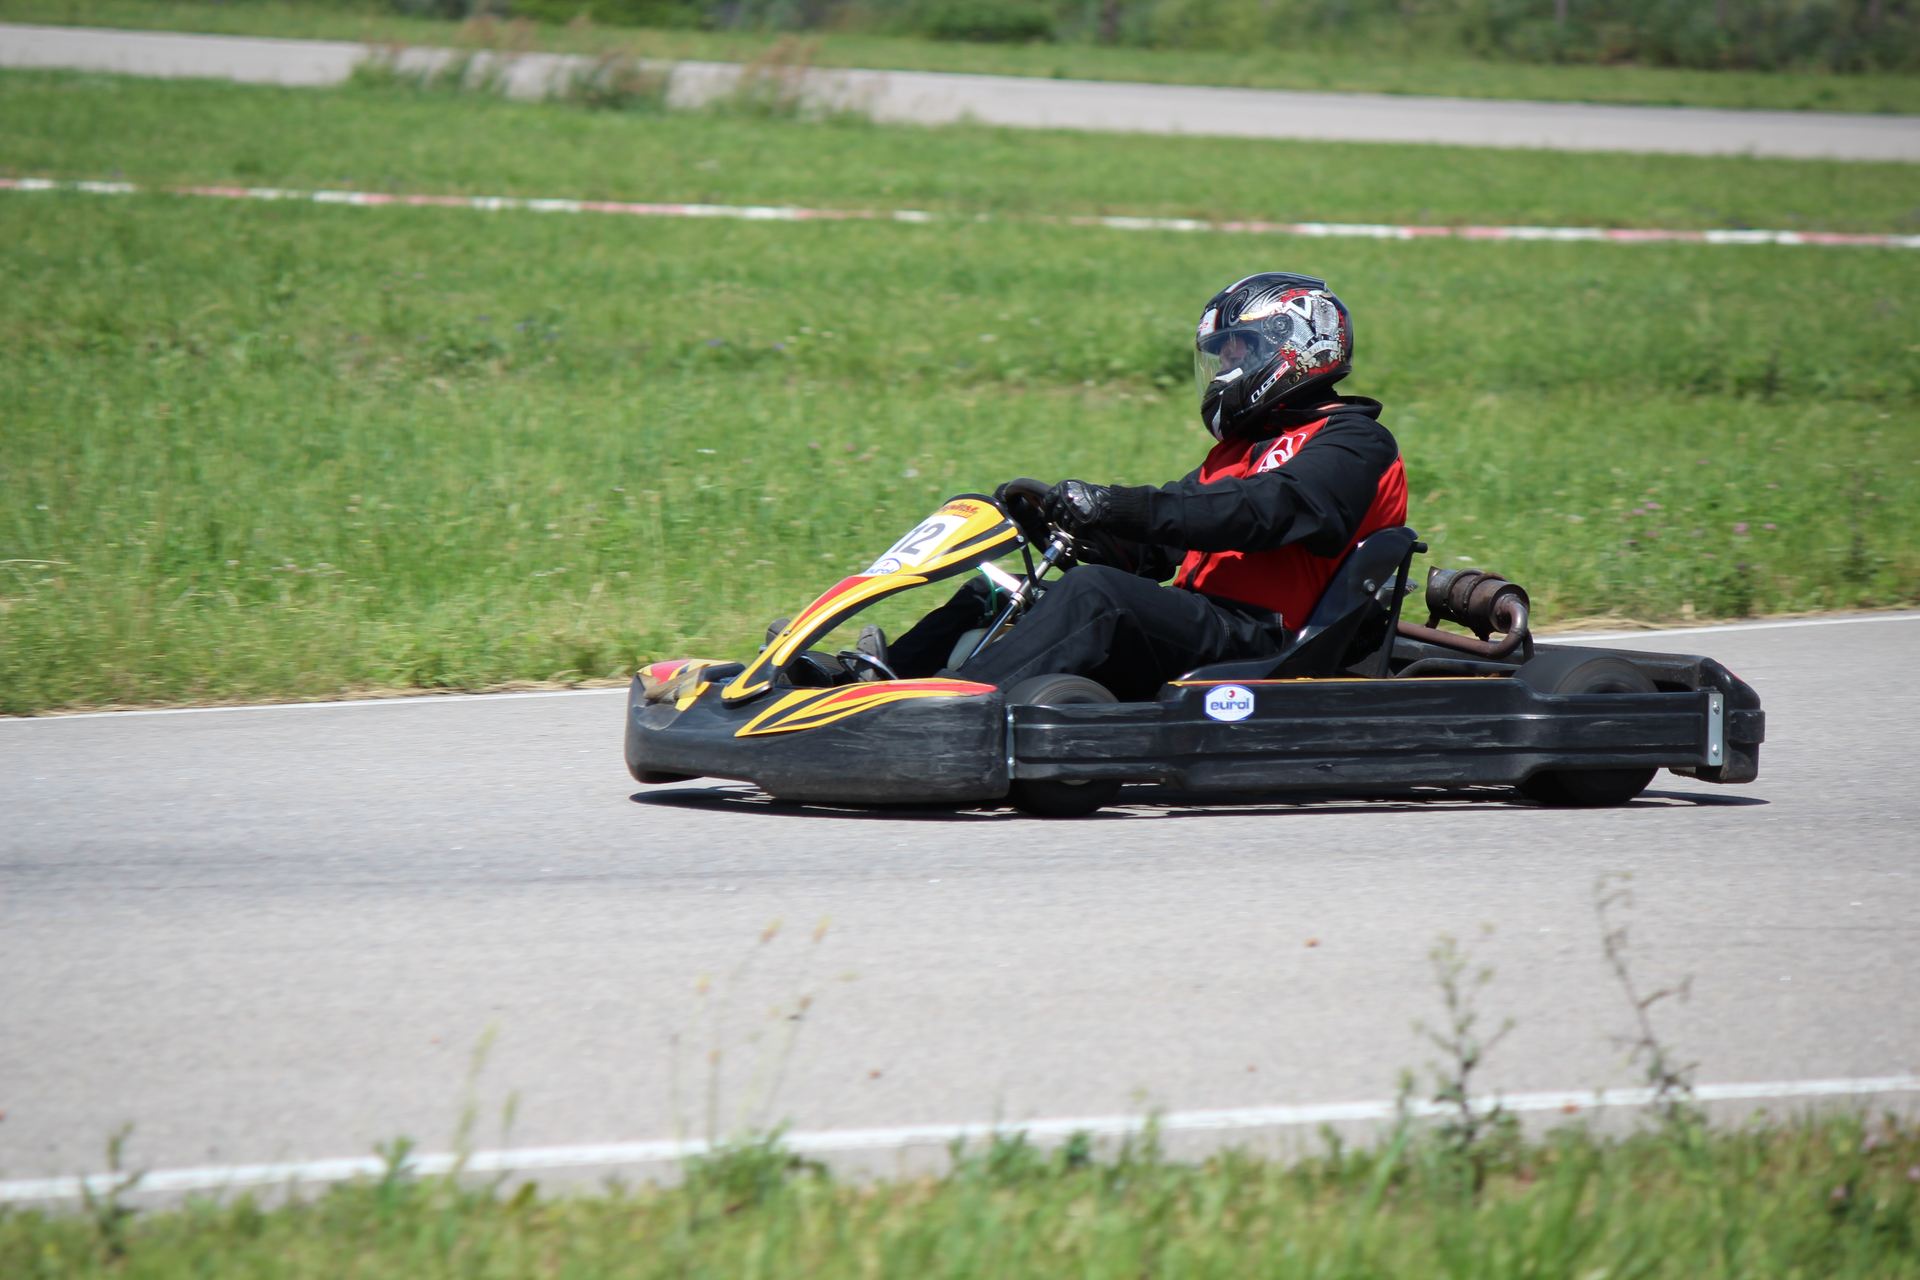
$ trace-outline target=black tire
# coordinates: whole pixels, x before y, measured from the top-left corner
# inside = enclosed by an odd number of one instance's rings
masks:
[[[1576,652],[1541,654],[1517,670],[1515,678],[1543,694],[1655,693],[1654,681],[1628,660],[1608,655]],[[1623,805],[1642,793],[1657,771],[1654,767],[1620,769],[1564,769],[1539,771],[1518,785],[1523,797],[1547,807],[1606,807]]]
[[[1123,785],[1117,780],[1066,781],[1021,779],[1012,781],[1008,799],[1019,812],[1046,818],[1084,817],[1113,802]],[[1101,684],[1080,676],[1055,674],[1032,677],[1012,687],[1006,695],[1008,705],[1066,705],[1117,702],[1115,696]]]

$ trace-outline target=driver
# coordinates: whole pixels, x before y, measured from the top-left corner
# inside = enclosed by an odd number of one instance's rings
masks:
[[[1277,656],[1293,628],[1303,623],[1343,556],[1368,533],[1406,522],[1406,480],[1396,441],[1379,422],[1380,402],[1331,392],[1350,371],[1353,347],[1350,313],[1321,279],[1268,271],[1229,284],[1205,304],[1196,333],[1194,360],[1202,421],[1216,442],[1196,470],[1164,486],[1113,486],[1068,479],[1053,486],[1045,498],[1046,518],[1076,536],[1079,565],[1050,585],[1017,626],[955,671],[945,669],[960,637],[992,616],[992,587],[977,577],[891,645],[889,659],[901,677],[946,674],[1008,687],[1034,675],[1065,673],[1089,676],[1123,699],[1149,698],[1165,683],[1202,664]]]

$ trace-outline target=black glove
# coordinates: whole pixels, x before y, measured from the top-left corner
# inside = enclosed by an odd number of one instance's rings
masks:
[[[1054,485],[1045,498],[1044,509],[1048,519],[1058,526],[1075,533],[1099,527],[1109,518],[1112,505],[1112,491],[1110,487],[1077,480],[1065,480]]]

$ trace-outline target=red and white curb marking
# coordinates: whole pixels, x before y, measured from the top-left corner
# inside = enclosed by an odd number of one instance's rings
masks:
[[[784,1133],[780,1145],[795,1154],[817,1156],[850,1155],[991,1141],[997,1135],[1023,1134],[1036,1142],[1061,1141],[1081,1132],[1093,1138],[1122,1138],[1144,1134],[1150,1126],[1162,1135],[1280,1130],[1337,1123],[1383,1123],[1395,1121],[1403,1106],[1399,1101],[1373,1100],[1161,1113],[1038,1119],[1023,1122],[938,1124]],[[131,1188],[124,1172],[0,1181],[0,1203],[75,1200],[120,1189],[172,1194],[325,1184],[383,1175],[387,1166],[382,1158],[367,1156],[245,1165],[191,1167],[144,1172]],[[468,1173],[526,1174],[559,1169],[613,1169],[680,1162],[715,1150],[707,1141],[681,1139],[425,1154],[407,1158],[406,1169],[417,1176]],[[1862,1105],[1867,1098],[1920,1092],[1920,1075],[1717,1084],[1696,1086],[1692,1098],[1699,1103],[1746,1104],[1827,1099]],[[1497,1099],[1507,1112],[1576,1115],[1599,1110],[1644,1108],[1661,1101],[1650,1088],[1508,1094]],[[1420,1100],[1404,1104],[1409,1117],[1430,1118],[1454,1114],[1454,1107]],[[1474,1104],[1484,1109],[1493,1099],[1481,1097]]]
[[[357,207],[399,206],[466,209],[487,212],[583,213],[653,218],[716,219],[781,222],[885,221],[905,223],[1002,222],[1140,231],[1241,234],[1409,241],[1443,239],[1494,242],[1597,242],[1635,244],[1662,243],[1920,249],[1920,235],[1736,229],[1689,230],[1585,227],[1416,225],[1245,220],[1218,221],[1113,215],[1002,217],[909,210],[826,209],[785,206],[610,201],[508,196],[472,196],[217,186],[143,187],[133,183],[0,177],[0,190],[23,192],[65,191],[103,195],[151,194],[250,201],[286,201]]]

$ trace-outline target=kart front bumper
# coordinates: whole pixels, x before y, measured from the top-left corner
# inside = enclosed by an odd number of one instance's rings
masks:
[[[764,702],[728,708],[716,688],[686,704],[647,701],[638,677],[629,692],[624,756],[631,773],[644,783],[700,776],[746,780],[780,799],[859,804],[970,802],[997,800],[1008,793],[1004,700],[999,691],[984,686],[981,694],[897,701],[810,728],[742,736],[765,709]]]

